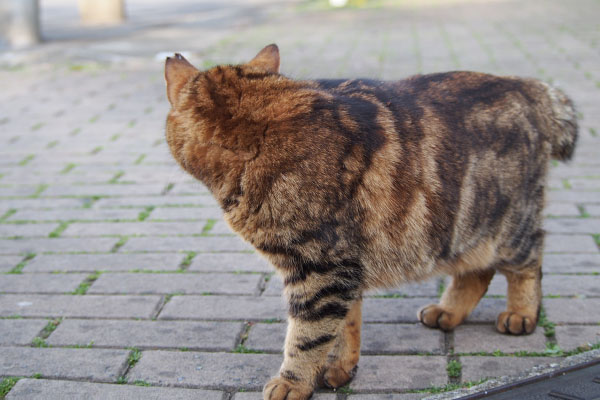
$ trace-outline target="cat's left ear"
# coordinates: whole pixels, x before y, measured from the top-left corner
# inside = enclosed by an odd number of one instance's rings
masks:
[[[277,44],[270,44],[261,50],[248,64],[248,65],[260,68],[268,72],[275,73],[279,73],[280,59],[279,50]]]
[[[190,78],[196,75],[199,71],[180,54],[176,53],[174,57],[167,57],[165,64],[165,78],[167,86],[167,96],[172,106],[175,106],[180,91]]]

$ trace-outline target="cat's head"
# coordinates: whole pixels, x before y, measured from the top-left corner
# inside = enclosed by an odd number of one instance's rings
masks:
[[[256,95],[267,91],[274,83],[285,79],[278,74],[280,61],[278,48],[274,43],[262,49],[252,60],[245,64],[219,66],[203,71],[197,69],[179,54],[166,58],[165,71],[167,95],[171,108],[167,118],[166,135],[171,152],[179,164],[187,171],[210,186],[215,174],[221,176],[226,166],[230,166],[255,156],[258,150],[257,137],[263,134],[265,129],[263,122],[267,120],[259,111],[273,94]]]

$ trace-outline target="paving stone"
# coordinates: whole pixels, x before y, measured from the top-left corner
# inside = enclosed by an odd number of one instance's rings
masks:
[[[40,373],[42,377],[47,378],[92,379],[98,381],[115,382],[127,365],[128,350],[98,349],[37,348],[18,347],[5,347],[1,350],[3,354],[0,360],[0,376],[29,376]]]
[[[19,254],[49,252],[109,252],[117,242],[117,238],[97,238],[93,240],[74,238],[50,238],[46,239],[0,239],[0,254]]]
[[[5,187],[0,187],[0,197],[23,197],[33,195],[37,190],[37,186],[33,185],[30,186],[21,185],[17,186]]]
[[[4,272],[8,272],[12,270],[16,265],[20,263],[23,258],[24,257],[16,256],[0,256],[0,273]]]
[[[596,297],[600,296],[600,276],[588,275],[556,275],[544,274],[542,281],[542,291],[544,296],[589,296]],[[506,279],[502,276],[496,276],[491,283],[486,294],[492,296],[506,296],[507,290],[507,284]]]
[[[579,218],[575,219],[571,218],[553,218],[544,220],[544,229],[550,233],[565,233],[570,234],[577,233],[594,234],[600,232],[600,219],[594,218]]]
[[[31,317],[72,317],[123,318],[151,318],[160,300],[160,296],[106,296],[86,295],[82,296],[68,295],[18,295],[9,294],[0,296],[0,316],[13,316],[17,315]]]
[[[159,316],[159,319],[200,319],[223,320],[254,320],[277,319],[282,320],[286,318],[286,308],[282,300],[277,298],[269,297],[233,296],[190,296],[174,296],[165,306]]]
[[[223,395],[221,391],[194,389],[154,387],[144,387],[132,385],[122,385],[99,383],[36,379],[22,379],[13,387],[6,399],[25,400],[50,400],[77,399],[95,400],[116,399],[141,400],[160,400],[167,399],[190,400],[194,399],[213,400],[221,400]]]
[[[19,210],[8,219],[8,221],[59,221],[82,220],[137,220],[140,210],[132,209],[61,209],[59,210]]]
[[[600,323],[600,315],[597,310],[600,310],[600,299],[581,299],[559,298],[543,299],[543,303],[548,319],[552,322],[557,323],[580,324],[595,324]]]
[[[128,294],[167,294],[171,293],[188,294],[240,294],[257,295],[259,290],[259,284],[262,280],[262,276],[257,274],[196,273],[157,274],[135,273],[112,273],[101,275],[89,289],[88,293]]]
[[[548,357],[518,357],[470,356],[463,356],[459,358],[462,365],[462,381],[467,382],[478,381],[485,378],[490,378],[504,376],[515,376],[535,366],[556,363],[559,359]]]
[[[55,223],[48,223],[44,224],[0,224],[0,237],[47,237],[49,233],[55,230],[59,225]]]
[[[585,209],[591,216],[596,217],[600,217],[600,205],[597,205],[587,204],[583,207],[585,207]]]
[[[600,325],[564,325],[564,326],[555,326],[555,333],[558,346],[562,349],[566,351],[577,349],[579,347],[586,347],[600,343]]]
[[[545,254],[543,260],[543,271],[551,273],[581,273],[600,272],[600,254]]]
[[[189,269],[191,271],[202,271],[206,272],[210,271],[225,272],[241,271],[246,272],[274,272],[274,267],[270,265],[268,261],[256,253],[252,254],[246,253],[219,253],[217,254],[206,253],[199,254],[193,259]]]
[[[140,237],[131,237],[120,250],[124,252],[137,251],[188,251],[211,252],[252,251],[253,249],[249,244],[236,237],[207,237],[192,236],[188,237],[166,237],[162,238]]]
[[[441,356],[364,356],[360,359],[358,373],[350,384],[350,389],[361,391],[373,390],[424,389],[433,386],[442,386],[447,383],[446,358]]]
[[[25,319],[0,319],[0,345],[4,346],[17,345],[28,345],[35,338],[48,323],[48,320]]]
[[[490,298],[484,298],[480,300],[480,301],[474,311],[467,317],[466,322],[473,323],[491,323],[495,324],[498,314],[506,310],[506,299]]]
[[[84,280],[88,275],[75,273],[73,274],[8,274],[0,277],[0,293],[64,293],[74,291]]]
[[[519,336],[501,334],[496,330],[494,325],[461,325],[454,329],[454,349],[455,353],[464,353],[485,352],[492,353],[497,350],[506,353],[512,353],[520,351],[543,352],[546,348],[546,339],[543,328],[539,327],[531,334]]]
[[[165,206],[185,206],[189,207],[208,206],[214,206],[218,205],[216,201],[212,195],[177,196],[173,195],[166,195],[164,196],[151,196],[135,197],[131,196],[123,197],[104,198],[95,203],[95,207],[100,208],[123,207]]]
[[[221,209],[217,207],[162,207],[160,208],[156,208],[152,213],[150,220],[199,220],[214,219],[218,220],[222,218],[223,213]]]
[[[422,399],[432,394],[429,393],[415,393],[397,394],[388,394],[365,394],[349,395],[346,400],[417,400]]]
[[[151,348],[168,348],[217,351],[231,351],[235,348],[237,340],[243,329],[243,322],[203,322],[181,321],[134,321],[112,320],[85,320],[65,319],[47,340],[51,346],[71,346],[76,345],[85,346],[91,343],[95,346]]]
[[[207,194],[211,193],[206,186],[199,182],[185,182],[183,183],[177,183],[169,192],[169,194],[176,195],[187,194],[185,195]]]
[[[225,221],[221,220],[218,220],[212,227],[208,232],[209,234],[222,235],[234,235],[236,234],[229,226]]]
[[[263,396],[262,392],[239,392],[234,394],[232,400],[263,400]],[[336,394],[317,393],[313,393],[311,400],[336,400],[337,396]]]
[[[544,216],[559,217],[573,217],[580,216],[580,212],[575,204],[565,203],[549,203],[544,209]]]
[[[144,351],[141,359],[128,374],[130,381],[142,380],[155,385],[198,387],[241,388],[252,390],[262,390],[262,386],[273,376],[277,373],[282,360],[280,355],[258,354],[206,353],[188,352],[156,351]]]
[[[66,208],[75,209],[80,208],[90,201],[89,199],[77,198],[23,198],[19,199],[0,199],[0,206],[10,209],[16,209],[20,210],[31,209],[62,209]]]
[[[368,296],[386,296],[391,297],[396,296],[405,297],[438,297],[439,279],[434,279],[429,281],[412,283],[403,285],[397,288],[371,291],[366,294]]]
[[[545,251],[550,252],[575,252],[598,253],[598,248],[592,236],[588,235],[546,235],[545,244]]]
[[[180,253],[154,253],[132,254],[70,254],[64,255],[46,254],[38,255],[32,260],[28,262],[24,270],[26,272],[76,271],[121,271],[144,270],[157,271],[161,270],[170,271],[176,271],[187,255]]]
[[[435,299],[403,298],[366,298],[363,302],[363,322],[389,322],[414,323],[418,321],[417,316],[417,311],[423,306],[436,302]]]
[[[551,206],[554,203],[571,203],[575,204],[588,203],[599,203],[599,196],[598,192],[592,191],[586,191],[564,190],[559,191],[549,191],[547,195],[548,201]]]
[[[43,193],[44,196],[113,196],[160,195],[166,185],[148,184],[108,184],[106,185],[62,185],[64,186],[55,185],[48,187]]]
[[[150,235],[154,236],[159,235],[183,235],[202,234],[204,224],[199,222],[118,222],[116,223],[74,223],[69,225],[67,229],[63,232],[62,236],[93,236],[116,235]]]

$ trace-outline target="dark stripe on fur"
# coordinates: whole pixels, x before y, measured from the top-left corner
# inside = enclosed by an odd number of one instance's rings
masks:
[[[290,304],[289,311],[290,315],[294,318],[297,318],[306,321],[318,321],[325,318],[344,319],[348,311],[348,307],[341,303],[333,301],[313,310],[302,308],[295,304]]]
[[[326,334],[321,336],[320,336],[315,339],[311,340],[307,340],[300,344],[296,346],[299,350],[304,351],[308,351],[313,349],[324,344],[328,343],[337,337],[334,335]]]

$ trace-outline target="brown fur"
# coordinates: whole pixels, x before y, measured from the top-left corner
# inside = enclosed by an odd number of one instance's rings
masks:
[[[455,72],[416,76],[395,83],[364,80],[295,81],[278,73],[279,55],[276,45],[268,46],[246,65],[216,67],[200,73],[180,56],[167,60],[165,75],[171,108],[167,121],[167,140],[173,155],[183,168],[206,184],[220,204],[231,227],[267,257],[283,277],[289,306],[289,319],[284,361],[279,376],[265,385],[264,399],[307,399],[318,380],[336,388],[353,378],[360,346],[360,301],[363,291],[376,287],[391,286],[447,273],[454,277],[438,305],[425,307],[418,315],[425,325],[450,330],[464,320],[484,294],[495,270],[506,274],[509,283],[507,311],[498,316],[497,330],[514,334],[529,333],[535,328],[539,306],[543,233],[541,226],[548,158],[569,159],[578,133],[572,103],[562,92],[536,80],[495,76],[472,72]]]

